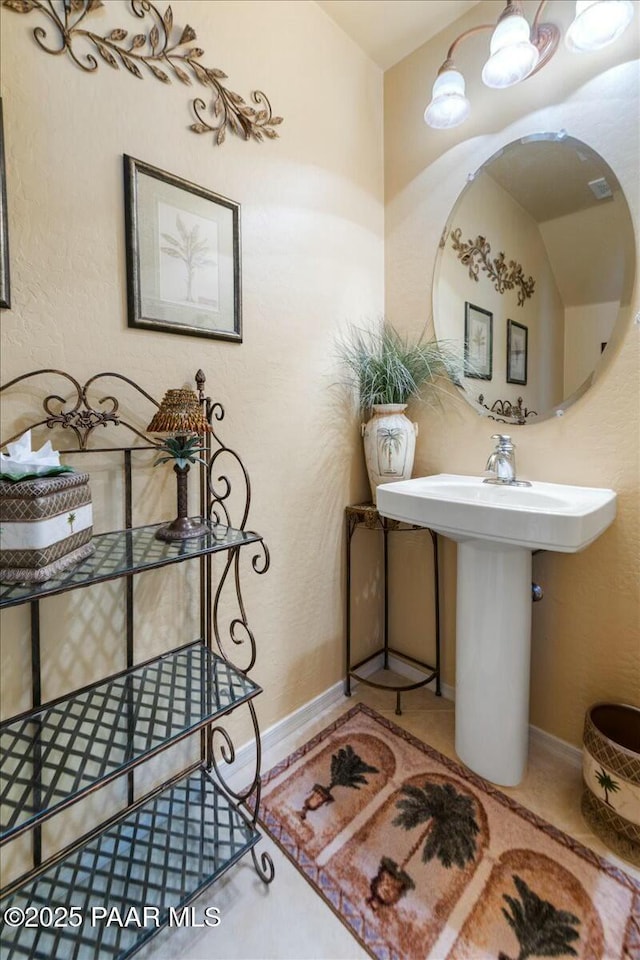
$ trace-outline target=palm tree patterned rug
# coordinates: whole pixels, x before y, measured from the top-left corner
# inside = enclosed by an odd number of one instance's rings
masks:
[[[582,960],[637,960],[640,956],[640,884],[494,787],[365,706],[359,704],[269,772],[263,779],[260,818],[262,825],[373,958],[381,960],[524,960],[541,957],[578,957]]]

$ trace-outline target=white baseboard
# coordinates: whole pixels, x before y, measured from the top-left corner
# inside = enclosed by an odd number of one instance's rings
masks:
[[[313,699],[264,731],[261,738],[263,753],[276,746],[287,737],[295,732],[307,722],[317,717],[319,713],[338,704],[344,696],[344,681],[341,680]],[[543,747],[553,754],[560,757],[578,770],[582,765],[582,753],[580,749],[532,725],[530,725],[530,742]],[[230,785],[235,789],[242,787],[252,774],[255,753],[253,743],[247,743],[238,749],[233,767],[233,773],[229,777]],[[390,655],[389,666],[395,672],[411,680],[419,680],[425,673],[398,657]],[[382,653],[359,669],[363,676],[368,676],[382,668]],[[441,694],[446,700],[455,701],[455,687],[441,682]],[[356,689],[358,685],[357,679],[352,679],[352,689]]]
[[[262,734],[262,741],[263,751],[270,749],[309,721],[316,718],[319,713],[336,705],[344,695],[344,681],[341,680],[327,690],[270,727]]]
[[[543,747],[549,752],[559,757],[577,769],[582,769],[583,757],[581,749],[537,727],[530,725],[530,743],[539,745]]]
[[[261,744],[263,753],[276,746],[290,735],[295,732],[307,722],[317,717],[319,713],[336,705],[344,695],[344,681],[340,681],[313,699],[265,730],[261,736]],[[242,789],[254,773],[255,745],[250,741],[237,750],[233,768],[228,777],[228,782],[233,789]]]
[[[262,753],[274,747],[309,721],[316,718],[318,714],[340,703],[344,697],[344,680],[341,680],[321,694],[265,730],[261,736]],[[229,773],[228,782],[233,789],[241,789],[252,775],[255,755],[255,747],[251,741],[237,749],[232,772]],[[363,676],[368,676],[382,668],[382,653],[358,669]],[[352,690],[358,687],[358,681],[352,678],[351,684]]]
[[[442,696],[446,699],[451,701],[455,701],[455,687],[445,683],[441,681],[441,690]]]
[[[408,679],[418,681],[426,676],[424,671],[417,668],[411,664],[394,655],[390,655],[389,660],[389,667],[395,672]],[[455,692],[453,687],[441,681],[441,694],[445,699],[453,701]],[[382,654],[380,657],[380,668],[382,665]]]
[[[582,751],[573,745],[531,724],[529,729],[530,743],[539,745],[555,755],[560,757],[577,769],[582,769]],[[410,679],[419,679],[421,675],[420,671],[399,658],[391,656],[389,660],[390,667],[397,673]],[[441,682],[442,696],[448,700],[455,701],[455,687]]]

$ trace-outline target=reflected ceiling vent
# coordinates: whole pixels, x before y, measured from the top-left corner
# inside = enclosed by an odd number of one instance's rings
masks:
[[[588,184],[596,199],[601,200],[612,198],[613,194],[611,189],[607,181],[604,177],[588,182]]]

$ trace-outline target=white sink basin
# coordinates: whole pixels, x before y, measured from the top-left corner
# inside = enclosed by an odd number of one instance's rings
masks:
[[[613,490],[534,482],[530,487],[504,486],[483,483],[481,478],[443,474],[381,485],[377,489],[377,507],[382,516],[424,526],[457,542],[456,671],[456,750],[461,760],[484,778],[509,787],[520,782],[526,768],[529,726],[529,703],[532,551],[540,549],[573,553],[586,547],[612,523],[616,510],[616,496]]]
[[[616,494],[613,490],[551,483],[533,482],[530,487],[504,486],[484,483],[480,477],[441,474],[381,485],[377,490],[377,507],[384,516],[428,527],[454,540],[481,539],[524,547],[533,550],[543,549],[564,552],[575,552],[583,549],[598,537],[612,522],[616,513]]]

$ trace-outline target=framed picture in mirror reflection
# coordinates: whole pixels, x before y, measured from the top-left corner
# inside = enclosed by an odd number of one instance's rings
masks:
[[[528,327],[508,319],[507,324],[507,350],[506,379],[508,383],[523,385],[527,385],[528,343]]]
[[[493,314],[488,311],[469,302],[465,302],[464,368],[464,375],[471,378],[487,380],[492,380],[493,330]]]

